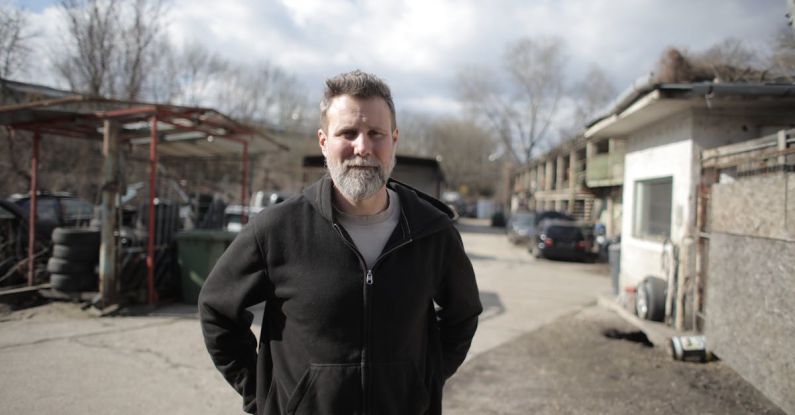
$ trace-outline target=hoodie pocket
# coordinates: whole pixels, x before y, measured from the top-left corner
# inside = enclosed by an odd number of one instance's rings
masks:
[[[286,408],[288,415],[315,415],[355,414],[360,413],[362,400],[361,387],[361,369],[359,364],[311,364],[307,370],[300,379],[288,401]]]
[[[414,364],[408,363],[386,363],[382,364],[373,364],[372,369],[372,394],[375,413],[382,415],[406,415],[425,414],[428,410],[430,402],[429,387],[426,383]]]

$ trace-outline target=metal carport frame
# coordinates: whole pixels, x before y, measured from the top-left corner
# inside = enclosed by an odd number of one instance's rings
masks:
[[[16,131],[29,131],[34,135],[31,162],[31,192],[29,221],[28,272],[28,285],[34,285],[34,255],[40,142],[43,134],[67,137],[103,140],[104,176],[102,212],[102,241],[100,251],[100,289],[103,307],[115,304],[117,292],[115,246],[116,215],[112,214],[118,195],[116,152],[120,142],[128,142],[134,145],[149,145],[149,187],[147,258],[147,303],[154,304],[157,300],[154,284],[155,214],[156,181],[158,153],[184,157],[187,143],[203,143],[191,147],[192,156],[228,154],[233,151],[229,146],[212,145],[218,139],[234,143],[242,149],[241,205],[247,206],[247,183],[251,146],[257,152],[286,148],[258,130],[241,124],[213,109],[123,101],[80,95],[70,95],[51,99],[39,100],[0,107],[0,124],[10,130],[12,140]],[[19,86],[30,89],[38,86],[1,80],[4,88]],[[45,89],[66,95],[67,91]],[[243,224],[248,220],[244,209]],[[264,140],[251,140],[257,136]]]

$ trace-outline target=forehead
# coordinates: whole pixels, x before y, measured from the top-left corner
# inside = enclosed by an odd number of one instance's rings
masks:
[[[364,122],[370,124],[387,124],[391,123],[391,115],[389,107],[384,99],[379,97],[363,98],[354,97],[349,95],[344,95],[333,98],[327,111],[327,118],[330,124],[348,123],[357,122]]]

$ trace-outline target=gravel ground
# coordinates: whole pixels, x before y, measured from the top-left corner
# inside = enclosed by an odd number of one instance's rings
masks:
[[[727,366],[719,361],[703,364],[674,361],[664,350],[620,337],[646,338],[612,311],[593,305],[476,357],[463,366],[448,383],[445,390],[445,415],[525,414],[668,414],[672,413],[695,414],[785,414],[781,410]]]

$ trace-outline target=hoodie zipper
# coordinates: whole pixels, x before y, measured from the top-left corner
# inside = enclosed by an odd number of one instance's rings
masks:
[[[360,364],[362,372],[361,380],[363,405],[365,415],[371,412],[369,407],[371,402],[369,398],[370,390],[368,382],[367,355],[369,347],[372,308],[371,293],[369,287],[374,284],[374,279],[373,270],[383,258],[400,248],[407,245],[413,241],[412,237],[406,240],[384,252],[377,258],[372,268],[368,268],[363,257],[356,247],[354,243],[350,241],[337,223],[333,222],[332,225],[344,242],[355,254],[365,275],[365,283],[363,288],[364,312],[364,329]]]
[[[369,337],[369,306],[367,285],[372,285],[372,271],[368,269],[364,260],[361,254],[352,242],[348,238],[337,223],[333,222],[332,225],[348,248],[352,249],[358,260],[365,277],[365,283],[363,287],[363,305],[364,319],[363,336],[361,350],[360,366],[361,372],[362,406],[366,414],[367,402],[367,385],[366,360]]]

